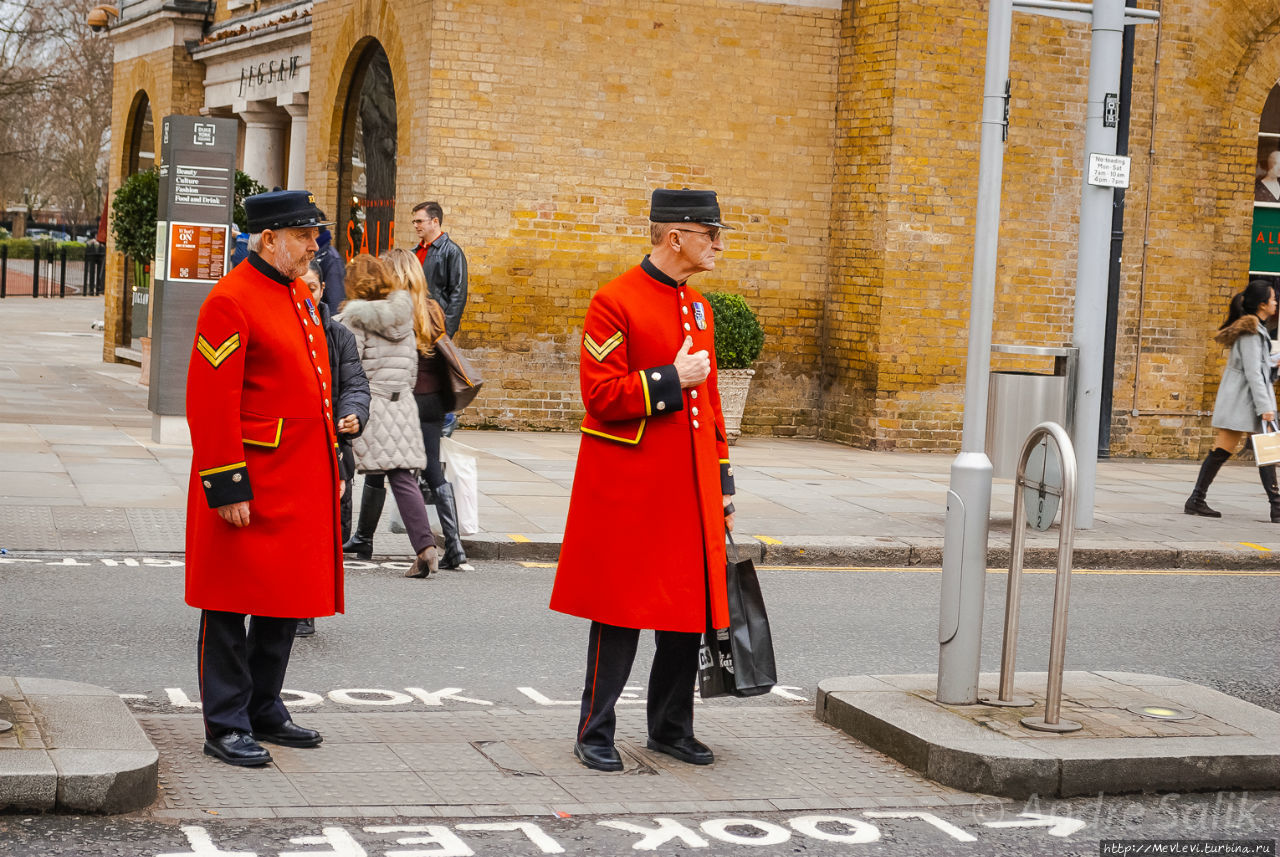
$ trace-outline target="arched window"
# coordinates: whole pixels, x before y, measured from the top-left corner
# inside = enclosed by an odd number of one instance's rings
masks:
[[[142,92],[138,96],[130,122],[130,131],[126,174],[131,175],[137,172],[153,168],[155,164],[155,155],[154,151],[155,135],[150,100],[146,93]]]
[[[390,246],[393,238],[396,186],[397,124],[396,101],[389,60],[382,45],[371,40],[364,48],[346,98],[339,166],[339,202],[336,227],[339,251],[348,259],[360,252],[379,254]]]

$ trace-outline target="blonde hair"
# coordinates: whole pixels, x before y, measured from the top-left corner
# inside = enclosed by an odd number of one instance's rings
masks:
[[[348,299],[377,300],[386,298],[389,293],[398,287],[394,278],[384,264],[378,259],[367,253],[361,253],[349,261],[345,270],[344,285]]]
[[[407,289],[413,297],[414,309],[414,326],[417,349],[425,358],[434,355],[434,344],[444,332],[444,319],[443,312],[437,303],[430,298],[428,286],[422,266],[413,252],[400,248],[390,248],[380,257],[399,286]]]

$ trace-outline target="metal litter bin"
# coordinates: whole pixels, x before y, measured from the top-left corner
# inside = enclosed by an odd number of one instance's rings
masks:
[[[1016,478],[1022,444],[1033,429],[1044,421],[1058,422],[1070,432],[1073,427],[1075,380],[1078,362],[1078,349],[1074,347],[1041,347],[992,344],[991,352],[1054,358],[1053,374],[1030,371],[991,371],[989,381],[985,452],[992,463],[994,478]]]

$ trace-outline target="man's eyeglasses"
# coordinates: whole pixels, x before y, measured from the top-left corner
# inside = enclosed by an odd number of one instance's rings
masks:
[[[702,235],[708,237],[713,244],[719,239],[721,232],[720,227],[711,227],[706,231],[685,229],[677,228],[673,230],[692,234]]]

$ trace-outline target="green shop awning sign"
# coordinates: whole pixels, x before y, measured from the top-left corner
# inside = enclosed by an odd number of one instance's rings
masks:
[[[1280,205],[1255,205],[1253,216],[1253,237],[1251,253],[1250,274],[1280,274]]]

